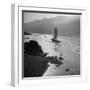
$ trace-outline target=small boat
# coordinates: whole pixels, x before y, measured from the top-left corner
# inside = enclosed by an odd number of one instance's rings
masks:
[[[60,43],[59,39],[58,41],[57,39],[58,35],[58,31],[56,27],[55,26],[54,33],[54,37],[50,40],[52,40],[52,42]]]

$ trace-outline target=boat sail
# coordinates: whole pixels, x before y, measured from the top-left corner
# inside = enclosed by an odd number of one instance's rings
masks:
[[[52,40],[51,38],[52,42],[59,43],[61,41],[57,40],[58,35],[58,31],[56,27],[55,26],[53,36]]]
[[[54,33],[54,38],[52,39],[57,40],[58,32],[57,33],[57,28],[55,26]]]

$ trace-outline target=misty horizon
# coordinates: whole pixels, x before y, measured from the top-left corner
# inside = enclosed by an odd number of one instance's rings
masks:
[[[47,19],[51,19],[59,17],[64,17],[68,19],[68,17],[70,21],[71,20],[79,18],[80,15],[75,15],[69,14],[71,15],[67,14],[56,14],[52,13],[54,14],[46,13],[37,13],[25,12],[24,15],[24,23],[28,23],[40,20]]]
[[[55,27],[58,29],[58,33],[59,35],[68,36],[80,36],[80,15],[71,15],[63,14],[65,15],[61,14],[52,14],[48,13],[50,14],[44,13],[30,13],[29,11],[27,15],[26,11],[23,16],[23,28],[25,32],[37,33],[44,34],[52,34],[53,31]]]

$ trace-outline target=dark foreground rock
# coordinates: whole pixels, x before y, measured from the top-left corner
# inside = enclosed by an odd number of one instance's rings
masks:
[[[43,75],[49,66],[48,63],[51,62],[49,63],[57,65],[55,66],[58,67],[62,64],[63,64],[60,57],[60,59],[57,59],[56,55],[55,57],[49,57],[51,56],[47,57],[48,53],[43,52],[42,48],[41,47],[38,43],[39,42],[35,41],[31,40],[32,41],[26,42],[24,44],[24,77],[39,77]]]
[[[51,64],[55,64],[56,66],[57,67],[58,67],[62,64],[64,64],[60,61],[59,61],[53,57],[44,57],[40,56],[30,55],[25,54],[24,57],[24,77],[38,77],[43,76],[43,75],[48,68],[49,67],[48,63],[50,62]]]
[[[24,45],[24,54],[33,55],[39,56],[43,55],[43,51],[41,47],[38,43],[37,41],[31,40],[29,42],[25,42]]]
[[[45,58],[40,56],[28,55],[24,55],[24,77],[37,77],[42,76],[45,71],[47,70],[48,66],[48,61],[49,63],[48,59]]]

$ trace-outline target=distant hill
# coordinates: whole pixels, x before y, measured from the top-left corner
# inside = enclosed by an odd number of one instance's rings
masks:
[[[24,24],[24,31],[27,32],[36,33],[45,34],[49,34],[53,33],[54,28],[57,27],[58,31],[59,36],[60,35],[67,36],[79,36],[80,34],[80,18],[73,18],[71,19],[64,16],[58,16],[60,17],[56,17],[49,19],[43,18],[45,19],[39,20],[38,20]]]
[[[24,35],[33,35],[29,32],[24,32]]]

